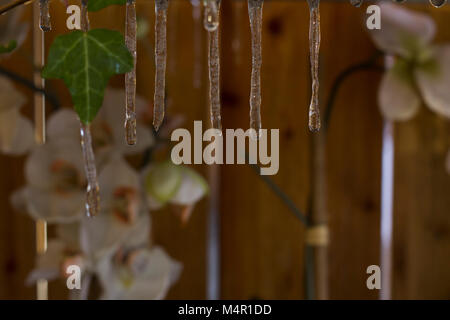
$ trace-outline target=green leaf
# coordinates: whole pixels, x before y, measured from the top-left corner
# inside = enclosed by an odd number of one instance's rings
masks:
[[[18,43],[14,40],[11,40],[11,41],[4,45],[2,44],[0,44],[0,54],[7,53],[11,52],[12,51],[16,48],[17,44]]]
[[[103,29],[93,29],[86,33],[78,30],[57,37],[52,44],[49,53],[46,65],[42,72],[43,79],[54,78],[63,80],[70,91],[75,109],[81,121],[87,124],[91,122],[95,117],[103,101],[104,91],[111,76],[115,74],[122,74],[131,71],[133,67],[133,58],[125,45],[123,36],[120,32]]]
[[[100,10],[108,6],[113,5],[125,5],[127,0],[89,0],[88,3],[88,11],[90,11],[91,12]]]

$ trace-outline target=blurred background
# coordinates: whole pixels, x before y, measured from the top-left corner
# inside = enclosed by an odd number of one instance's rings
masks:
[[[309,10],[305,1],[265,1],[263,22],[262,109],[263,128],[280,128],[280,164],[278,174],[271,178],[298,209],[310,216],[311,221],[328,223],[329,245],[314,250],[316,265],[315,298],[346,299],[378,299],[380,291],[368,289],[366,267],[380,264],[381,173],[383,122],[377,103],[377,93],[382,73],[369,68],[358,71],[344,80],[334,101],[326,142],[310,133],[307,127],[310,92],[309,49],[308,44]],[[219,166],[194,166],[210,182],[210,194],[196,206],[189,222],[185,226],[167,209],[152,211],[152,239],[184,266],[181,276],[167,294],[167,299],[305,299],[307,282],[305,258],[309,253],[305,243],[306,229],[289,208],[248,165],[223,165]],[[445,169],[445,159],[450,143],[450,126],[449,121],[424,107],[412,120],[394,124],[392,135],[395,142],[393,198],[393,230],[391,283],[393,299],[450,299],[450,175]],[[186,118],[182,126],[192,130],[194,119],[209,123],[208,104],[207,35],[189,0],[170,1],[168,16],[167,114],[181,114]],[[9,200],[12,192],[24,184],[23,168],[25,157],[13,157],[0,154],[0,299],[35,299],[35,288],[25,286],[25,280],[35,263],[35,226],[30,217],[13,209]],[[337,77],[350,67],[369,60],[377,51],[368,34],[365,24],[367,3],[358,8],[345,1],[322,1],[320,6],[322,39],[320,59],[320,96],[322,108],[326,103]],[[221,87],[223,128],[248,128],[248,103],[251,68],[251,42],[246,1],[223,0],[221,14]],[[137,93],[153,102],[154,74],[153,50],[154,1],[137,0],[137,14],[148,22],[149,32],[138,44]],[[0,62],[1,66],[27,79],[32,79],[32,39],[29,31],[25,42],[17,51]],[[437,9],[425,2],[401,6],[429,14],[437,25],[435,43],[450,42],[450,5]],[[91,27],[105,27],[124,31],[124,7],[112,6],[90,15]],[[51,8],[53,30],[45,35],[46,48],[58,34],[65,33],[67,16],[63,2],[52,1]],[[64,106],[70,106],[70,95],[61,81],[47,81],[48,85]],[[49,284],[49,299],[65,299],[68,293],[62,280]],[[16,87],[28,98],[21,112],[32,119],[33,92],[17,83]],[[324,143],[325,162],[319,170],[313,161],[319,143]],[[218,227],[218,247],[213,247],[217,259],[208,259],[208,246],[214,238],[212,226]],[[32,26],[32,6],[26,5],[21,20]],[[110,82],[113,87],[123,87],[123,76],[117,76]],[[218,221],[210,220],[218,212]]]

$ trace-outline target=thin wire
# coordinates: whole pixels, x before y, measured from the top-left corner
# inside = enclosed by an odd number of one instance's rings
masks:
[[[295,204],[290,198],[272,179],[267,176],[260,174],[261,168],[258,164],[250,164],[249,165],[267,185],[282,201],[290,210],[305,226],[309,226],[308,220],[305,215]]]

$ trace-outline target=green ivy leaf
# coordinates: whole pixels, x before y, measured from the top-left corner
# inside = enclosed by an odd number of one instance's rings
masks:
[[[18,43],[14,40],[11,40],[11,41],[4,45],[2,44],[0,44],[0,54],[7,53],[11,52],[12,51],[16,48],[17,44]]]
[[[43,78],[51,78],[62,79],[70,91],[75,109],[81,121],[87,124],[91,122],[95,117],[103,101],[104,91],[111,76],[115,74],[122,74],[131,71],[133,67],[133,58],[126,46],[122,34],[116,31],[101,29],[93,29],[86,33],[78,30],[57,37],[52,44],[49,53],[46,65],[42,72]]]
[[[88,11],[90,11],[91,12],[100,10],[108,6],[113,5],[125,5],[127,0],[89,0],[88,3]]]

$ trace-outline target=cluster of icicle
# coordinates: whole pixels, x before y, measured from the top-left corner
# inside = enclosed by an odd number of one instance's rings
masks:
[[[447,0],[429,0],[429,3],[433,6],[437,8],[439,8],[443,6],[447,3]],[[353,6],[358,7],[362,6],[363,0],[350,0],[350,2]],[[391,0],[394,2],[399,3],[403,3],[407,1],[405,0]]]
[[[204,27],[208,32],[209,52],[208,56],[210,112],[212,127],[221,131],[220,70],[219,29],[219,20],[221,0],[203,0],[204,10]],[[262,55],[261,44],[263,0],[247,0],[252,42],[252,63],[250,105],[250,127],[258,138],[261,128],[261,73]],[[154,100],[154,114],[153,123],[155,130],[159,129],[164,119],[165,107],[165,82],[167,47],[166,43],[168,0],[155,0],[155,62],[156,66]],[[130,145],[136,145],[136,112],[135,108],[136,78],[136,0],[126,0],[126,27],[125,42],[134,59],[134,69],[125,76],[126,105],[125,130],[125,140]],[[307,0],[310,10],[310,28],[309,32],[312,87],[311,100],[309,108],[309,129],[314,132],[320,130],[319,89],[319,76],[320,23],[319,0]],[[80,122],[81,143],[87,180],[87,189],[86,212],[88,216],[95,216],[99,210],[99,190],[90,130],[90,125]],[[40,12],[40,28],[44,31],[51,31],[51,24],[49,10],[49,0],[39,0]],[[81,0],[81,29],[85,32],[89,31],[88,9],[87,11],[88,0]],[[429,0],[430,4],[437,8],[441,7],[446,4],[447,0]],[[351,5],[360,7],[364,0],[350,0]],[[198,9],[198,0],[191,0],[196,10]],[[407,0],[392,0],[401,4]]]

